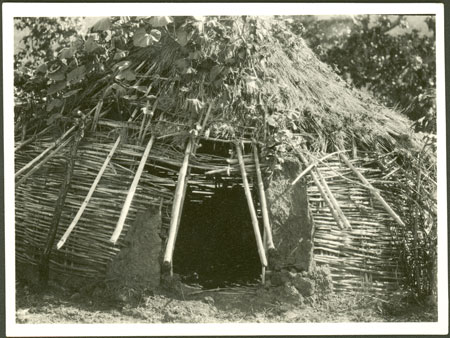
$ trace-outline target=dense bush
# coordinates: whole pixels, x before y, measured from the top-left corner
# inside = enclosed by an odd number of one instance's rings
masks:
[[[292,29],[303,36],[318,55],[323,61],[333,66],[340,75],[347,79],[356,87],[366,89],[372,93],[385,105],[398,108],[412,120],[417,130],[436,133],[436,114],[435,97],[436,75],[435,36],[435,19],[432,15],[426,19],[429,31],[424,33],[414,29],[408,29],[408,24],[405,16],[367,15],[352,17],[338,16],[328,20],[319,20],[311,16],[294,17],[291,23]],[[394,28],[403,28],[401,33],[395,33]]]

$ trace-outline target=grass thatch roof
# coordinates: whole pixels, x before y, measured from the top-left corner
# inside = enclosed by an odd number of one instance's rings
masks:
[[[391,150],[400,145],[410,147],[411,132],[408,120],[396,112],[379,105],[367,95],[355,89],[336,75],[330,67],[319,61],[301,38],[290,33],[281,21],[259,17],[234,18],[208,17],[205,22],[178,18],[173,27],[193,35],[189,41],[180,43],[181,38],[171,32],[171,28],[162,31],[161,41],[148,47],[133,47],[128,55],[121,58],[115,54],[105,62],[106,73],[98,82],[87,81],[78,95],[78,104],[85,108],[93,108],[101,98],[105,100],[104,108],[120,110],[122,117],[114,117],[126,120],[135,108],[152,107],[157,98],[156,113],[164,113],[165,119],[184,125],[187,129],[192,128],[208,102],[215,101],[209,124],[211,136],[227,138],[254,137],[262,141],[266,123],[273,134],[282,129],[301,134],[310,145],[325,149],[333,144],[344,145],[355,141],[361,148]],[[169,134],[178,130],[180,126],[165,124],[158,133]],[[119,97],[118,103],[114,96]]]

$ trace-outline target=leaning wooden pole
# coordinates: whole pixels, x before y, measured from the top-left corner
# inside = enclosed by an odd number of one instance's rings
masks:
[[[266,254],[266,258],[267,256],[267,235],[265,230],[263,227],[263,241],[264,251]],[[263,266],[261,268],[261,284],[264,285],[265,285],[266,275],[266,268],[267,267]],[[269,266],[269,263],[268,264]]]
[[[341,150],[343,151],[339,151],[332,153],[328,154],[323,157],[319,159],[318,159],[305,168],[300,174],[300,175],[296,177],[296,178],[291,184],[291,186],[293,186],[305,175],[311,170],[316,167],[319,163],[319,162],[323,162],[324,160],[333,156],[340,153],[341,152],[345,152],[345,150]]]
[[[60,145],[67,136],[78,127],[75,125],[68,130],[59,138],[54,142],[54,144],[45,150],[35,158],[28,163],[15,173],[15,179],[16,179],[24,172],[30,168],[48,153],[55,148]]]
[[[127,195],[126,199],[121,212],[119,219],[113,234],[110,239],[112,243],[116,244],[117,241],[123,229],[124,224],[126,219],[139,182],[149,155],[151,149],[153,145],[155,139],[155,135],[152,135],[145,149],[140,162],[136,173]]]
[[[63,246],[80,219],[92,196],[105,170],[117,148],[121,140],[121,136],[119,136],[116,141],[109,153],[97,175],[86,197],[77,213],[75,217],[60,240],[57,245],[58,250]]]
[[[204,118],[203,119],[201,126],[200,133],[204,134],[206,125],[210,115],[213,105],[213,103],[210,103]],[[194,139],[190,156],[195,156],[200,139],[197,135]],[[180,224],[184,206],[184,201],[186,196],[185,192],[181,201],[181,205],[180,210],[178,216],[178,224]],[[191,169],[192,168],[188,167],[184,184],[183,190],[186,192]],[[177,238],[178,234],[179,226],[177,228],[177,233],[175,234],[175,238]]]
[[[323,187],[321,182],[316,171],[313,168],[310,172],[310,174],[313,180],[321,195],[328,207],[336,223],[340,229],[344,229],[345,225],[344,227],[342,220],[338,214],[337,210],[336,210],[334,205],[331,201],[327,193]],[[305,165],[305,166],[309,167],[309,164],[304,155],[299,152],[298,155],[299,153],[300,158]]]
[[[162,268],[172,276],[173,274],[173,268],[172,263],[174,251],[182,216],[190,172],[189,159],[191,156],[195,156],[199,141],[199,138],[194,135],[192,135],[185,151],[185,156],[179,174],[174,199],[172,206],[172,215],[169,230],[169,236],[164,257],[168,257],[168,260],[164,260]],[[208,109],[202,122],[200,132],[204,133],[206,125],[213,107],[213,103],[210,103]],[[175,197],[177,194],[181,194],[180,200],[177,201],[178,207],[174,210],[175,202]],[[179,186],[181,176],[184,176],[182,186]],[[182,173],[185,169],[183,167],[184,163],[187,165],[186,171],[183,175]],[[174,233],[171,235],[172,222],[174,226]],[[170,243],[171,248],[167,249]],[[176,219],[173,218],[175,214]]]
[[[49,265],[50,257],[55,239],[62,211],[73,174],[75,159],[79,144],[82,138],[82,131],[80,131],[78,135],[76,135],[74,143],[72,145],[68,161],[66,165],[66,175],[61,185],[52,220],[47,237],[43,252],[40,258],[39,267],[39,282],[42,287],[47,287],[49,276]]]
[[[255,165],[256,169],[256,173],[258,185],[258,189],[260,200],[262,216],[263,219],[265,239],[264,243],[270,251],[276,248],[275,247],[273,241],[271,227],[269,217],[266,197],[264,187],[260,166],[258,151],[256,143],[253,143],[253,152]]]
[[[316,167],[314,171],[317,177],[321,183],[321,185],[328,196],[330,201],[337,213],[342,222],[344,227],[348,229],[351,229],[351,225],[347,218],[340,207],[340,206],[337,200],[329,187],[327,183],[321,174],[319,169]],[[303,158],[302,160],[306,160],[306,159],[303,154],[299,153]],[[305,146],[303,146],[303,150],[307,150]]]
[[[23,147],[31,143],[38,137],[44,134],[51,129],[52,125],[49,125],[44,129],[37,133],[33,136],[19,144],[14,150],[15,153]]]
[[[241,174],[245,193],[249,209],[252,222],[253,228],[255,234],[258,251],[261,263],[263,267],[267,267],[267,261],[266,256],[264,250],[264,246],[262,241],[258,223],[257,215],[255,209],[252,198],[251,193],[249,186],[246,172],[242,154],[241,146],[238,142],[236,144],[237,155],[239,160]]]
[[[343,223],[345,228],[350,229],[351,229],[351,225],[347,218],[340,207],[338,202],[328,185],[325,180],[321,174],[319,169],[315,167],[315,171],[325,191],[328,195],[330,200],[337,212]]]
[[[70,137],[65,140],[55,149],[44,158],[31,169],[24,174],[15,184],[16,188],[23,184],[26,180],[38,170],[46,163],[56,155],[59,154],[60,150],[69,144],[73,139],[74,135],[71,135]]]
[[[398,224],[404,227],[405,227],[405,224],[398,215],[390,206],[384,199],[380,194],[377,189],[375,189],[371,183],[358,171],[356,167],[353,166],[347,157],[342,152],[340,155],[342,159],[345,163],[360,180],[370,191],[377,200],[381,203],[384,208]]]
[[[172,206],[171,218],[170,223],[169,230],[169,234],[165,251],[163,263],[163,267],[166,273],[167,272],[173,273],[172,268],[172,261],[176,238],[181,217],[182,204],[186,190],[186,186],[185,182],[187,174],[189,163],[189,159],[194,145],[192,139],[190,138],[186,147],[183,162],[178,175],[178,179],[173,201]]]

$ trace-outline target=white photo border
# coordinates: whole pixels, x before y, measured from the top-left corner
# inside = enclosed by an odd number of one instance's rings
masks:
[[[279,3],[98,3],[3,3],[3,58],[4,148],[5,226],[5,268],[6,336],[144,336],[257,335],[351,335],[369,334],[373,335],[390,334],[399,335],[412,334],[417,335],[448,334],[448,271],[447,242],[447,211],[446,141],[445,104],[445,62],[444,39],[444,5],[439,3]],[[433,323],[325,323],[271,324],[101,324],[16,324],[15,319],[15,258],[14,230],[14,130],[13,69],[14,33],[13,18],[23,16],[127,16],[141,15],[146,12],[155,15],[285,15],[393,14],[419,14],[436,16],[437,123],[438,166],[438,321]]]

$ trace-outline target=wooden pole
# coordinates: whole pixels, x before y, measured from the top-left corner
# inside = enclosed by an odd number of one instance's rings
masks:
[[[100,114],[101,110],[103,106],[103,101],[102,99],[97,103],[96,107],[91,129],[93,132],[96,129]]]
[[[258,252],[262,266],[267,267],[267,261],[261,236],[259,228],[258,221],[251,194],[249,186],[246,172],[242,154],[241,146],[238,142],[236,145],[237,155],[239,160],[243,184],[246,197],[251,217],[253,228],[255,234]]]
[[[138,139],[138,143],[139,145],[142,143],[142,139],[141,141],[142,134],[144,130],[145,122],[147,113],[143,113],[143,116],[140,129],[139,128]]]
[[[191,169],[188,165],[188,167],[185,180],[184,179],[184,184],[180,210],[178,214],[177,229],[177,231],[175,235],[175,243],[177,237],[182,214],[183,213],[184,203],[186,195],[187,187],[189,179]],[[200,133],[204,133],[207,121],[208,121],[213,105],[213,103],[210,103],[208,109],[202,122]],[[199,142],[199,138],[194,136],[193,139],[194,139],[192,148],[190,156],[195,156]]]
[[[263,245],[267,245],[268,250],[276,249],[275,248],[273,241],[271,227],[269,217],[266,197],[264,187],[260,166],[259,159],[258,150],[255,142],[253,145],[253,152],[255,165],[256,169],[256,173],[258,185],[258,190],[260,199],[261,209],[264,227],[264,234],[266,238]]]
[[[335,209],[335,207],[331,201],[328,195],[324,189],[320,180],[319,179],[317,174],[315,170],[311,170],[310,174],[322,197],[328,206],[332,215],[340,229],[344,229],[344,226],[340,217]],[[309,167],[308,162],[304,156],[299,151],[298,155],[299,153],[300,158],[305,165]]]
[[[139,142],[141,144],[146,135],[151,124],[152,118],[157,107],[158,102],[159,98],[157,98],[153,104],[151,112],[149,114],[150,116],[148,121],[140,137]],[[159,119],[161,120],[162,118],[162,114]],[[145,116],[144,117],[145,119]]]
[[[346,164],[360,180],[370,191],[377,200],[381,203],[384,208],[391,216],[397,223],[403,227],[405,227],[405,224],[397,214],[383,198],[379,193],[367,179],[352,165],[347,157],[342,153],[340,155],[342,159]]]
[[[258,187],[259,194],[264,227],[263,230],[263,243],[264,251],[267,258],[267,249],[275,250],[275,247],[273,243],[270,223],[267,208],[267,204],[261,172],[260,168],[259,157],[256,142],[253,145],[253,151],[256,170],[257,175]],[[264,285],[265,281],[266,267],[262,265],[261,280],[262,285]]]
[[[351,225],[347,218],[340,207],[338,202],[325,180],[321,174],[318,168],[315,169],[315,170],[318,177],[321,182],[323,187],[325,191],[328,195],[331,202],[334,206],[337,212],[343,223],[345,228],[351,229]]]
[[[59,153],[59,151],[72,141],[73,137],[73,135],[66,140],[61,143],[58,147],[45,157],[42,161],[37,164],[30,170],[24,175],[15,183],[15,187],[17,188],[18,187],[28,179],[28,177],[38,170],[47,162],[54,156]]]
[[[186,147],[183,162],[178,175],[178,180],[174,196],[172,207],[171,217],[169,229],[169,234],[163,261],[163,266],[166,270],[170,269],[170,274],[172,274],[172,261],[178,227],[179,226],[182,203],[184,199],[185,189],[185,182],[188,169],[190,155],[193,147],[193,143],[191,138],[190,138]]]
[[[14,152],[16,152],[26,145],[32,142],[39,136],[46,133],[47,131],[51,129],[52,126],[50,125],[25,141],[19,144],[14,150]]]
[[[330,201],[333,205],[335,209],[345,228],[351,229],[351,225],[347,218],[340,207],[338,202],[328,185],[324,178],[322,176],[319,169],[315,168],[314,170],[317,177],[319,179],[324,190],[328,196]],[[306,160],[305,156],[299,152],[299,156],[300,155]],[[303,150],[307,150],[305,146],[303,146]]]
[[[263,228],[263,243],[264,251],[266,255],[266,259],[267,257],[267,236],[265,228]],[[261,284],[264,285],[265,285],[266,275],[266,268],[267,267],[263,266],[260,268],[262,269],[261,274]],[[269,261],[267,265],[269,266]]]
[[[66,175],[64,180],[61,185],[52,220],[47,237],[43,252],[40,258],[39,267],[39,282],[42,287],[47,287],[49,276],[49,261],[57,231],[59,222],[65,202],[66,197],[70,184],[72,178],[77,150],[82,137],[81,132],[76,137],[71,149],[67,165]]]
[[[49,152],[56,147],[73,131],[77,128],[77,125],[74,125],[68,130],[58,139],[55,141],[53,145],[49,147],[45,150],[39,155],[28,163],[23,167],[15,173],[15,179],[17,179],[20,175],[31,167],[42,158]]]
[[[146,162],[155,139],[155,135],[152,135],[146,147],[142,157],[138,168],[132,183],[129,190],[124,204],[117,224],[114,232],[110,239],[112,243],[116,244],[117,241],[123,229],[124,224],[127,216],[135,193],[141,176],[143,172]]]
[[[328,206],[332,214],[332,215],[340,229],[344,229],[345,227],[334,205],[331,201],[327,193],[324,189],[318,177],[316,172],[312,171],[311,174],[315,183],[318,188],[320,193],[321,193],[322,197]]]
[[[172,207],[171,220],[169,228],[169,234],[164,257],[163,268],[167,274],[168,271],[172,277],[173,274],[173,267],[172,263],[174,250],[182,215],[188,182],[188,178],[190,173],[189,162],[191,155],[195,155],[199,140],[193,136],[191,136],[186,148],[182,165],[179,172],[177,185],[174,196]],[[207,111],[203,119],[200,132],[204,133],[205,128],[214,103],[210,103]]]
[[[320,159],[316,160],[315,162],[310,164],[306,169],[302,171],[300,175],[296,177],[296,178],[291,184],[291,186],[293,186],[305,175],[312,169],[317,166],[318,162],[322,162],[326,159],[340,153],[341,152],[345,152],[345,150],[342,151],[338,151],[333,153],[328,154]]]
[[[57,245],[58,251],[64,244],[77,224],[80,219],[92,196],[105,170],[117,148],[121,140],[121,136],[119,136],[116,141],[104,162],[95,179],[86,197],[77,213],[75,217],[60,240]]]
[[[265,285],[266,268],[265,266],[262,266],[261,283],[263,285]]]

